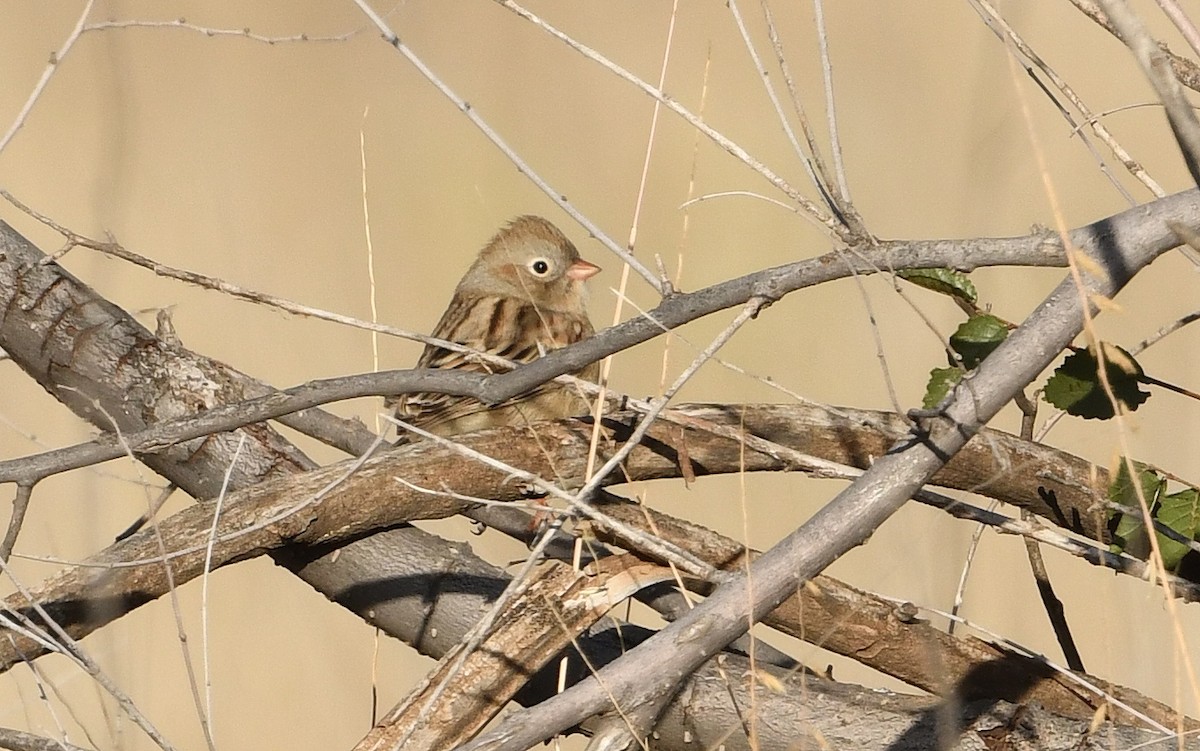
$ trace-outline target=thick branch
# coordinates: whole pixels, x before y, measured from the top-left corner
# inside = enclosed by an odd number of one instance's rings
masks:
[[[502,501],[520,500],[524,490],[505,473],[463,460],[452,450],[418,442],[359,463],[349,460],[326,468],[255,485],[226,497],[209,564],[217,567],[292,545],[342,544],[374,531],[412,520],[438,518],[462,512],[470,504],[447,495],[431,495],[416,487]],[[212,520],[211,504],[192,506],[94,556],[87,564],[62,570],[35,591],[35,596],[73,636],[79,637],[128,611],[203,573]],[[1091,486],[1093,476],[1104,482],[1103,470],[1063,452],[1030,444],[998,431],[986,431],[934,480],[939,484],[980,493],[1039,513],[1076,531],[1104,540],[1105,530]],[[864,469],[906,430],[904,421],[885,413],[794,405],[694,406],[678,414],[718,425],[735,426],[786,448]],[[791,469],[787,462],[712,433],[661,422],[627,460],[623,477],[635,481],[682,476],[681,457],[687,457],[689,471],[697,475]],[[505,463],[570,487],[582,484],[586,470],[591,428],[569,421],[539,426],[537,440],[524,429],[507,428],[464,437],[461,443]],[[0,642],[0,666],[38,653],[36,644]],[[171,578],[159,562],[159,534],[171,556]],[[628,434],[628,424],[610,421],[616,441]],[[24,607],[20,597],[12,597],[9,606]],[[457,467],[452,477],[444,471],[448,463]]]
[[[1164,224],[1102,222],[1071,238],[1101,272],[1102,279],[1076,272],[1066,278],[1020,327],[971,374],[957,386],[940,413],[885,453],[856,482],[748,568],[747,573],[718,588],[704,603],[589,679],[531,709],[514,713],[463,749],[522,749],[546,739],[601,711],[611,711],[616,696],[621,706],[640,707],[676,690],[679,676],[688,675],[709,656],[746,631],[748,622],[759,621],[806,581],[866,538],[923,485],[1020,390],[1026,387],[1082,329],[1094,295],[1111,297],[1149,262],[1181,241]],[[1193,226],[1200,213],[1193,194],[1187,227]]]
[[[108,429],[114,422],[126,431],[218,404],[246,397],[245,378],[221,365],[158,341],[143,328],[53,264],[41,264],[42,255],[6,226],[0,226],[0,311],[0,344],[49,390],[82,415]],[[714,287],[702,294],[673,297],[663,303],[661,322],[689,320],[721,307],[721,299],[734,305],[758,293],[774,297],[820,280],[819,269],[806,281],[799,280],[795,267],[783,267]],[[195,496],[211,495],[238,441],[234,435],[202,439],[147,458],[147,462]],[[281,476],[310,465],[298,452],[259,426],[247,430],[254,442],[234,478],[235,485],[248,485],[267,475]],[[519,378],[543,378],[538,369],[551,370],[544,378],[576,369],[575,357],[594,359],[609,353],[605,347],[623,346],[603,334],[583,346],[553,355],[511,374],[496,377],[492,399],[506,388],[524,389]],[[1190,194],[1163,201],[1148,212],[1186,223],[1188,210],[1194,213],[1195,196]],[[639,319],[617,328],[628,341],[645,341],[660,332],[659,325]],[[1122,226],[1145,218],[1140,215],[1122,215],[1115,223]],[[901,248],[890,259],[897,267],[906,261]],[[291,555],[297,567],[307,563],[303,556]],[[921,259],[911,265],[942,265]],[[1046,250],[1047,264],[1055,253]]]
[[[136,432],[152,425],[264,393],[270,389],[221,363],[157,339],[134,319],[58,266],[8,225],[0,222],[0,345],[18,365],[76,413],[106,431]],[[229,486],[235,489],[312,468],[314,464],[266,425],[260,423],[234,433],[222,433],[181,443],[159,453],[143,456],[147,465],[196,498],[209,498],[219,493],[227,466],[234,464]],[[328,594],[332,585],[302,570],[304,558],[289,551],[276,551],[276,560],[291,567],[315,588]],[[391,633],[403,631],[404,623],[381,624]],[[384,558],[395,553],[376,549],[373,553]],[[321,575],[337,579],[327,566]],[[370,547],[376,543],[360,541],[353,544]],[[96,605],[90,601],[81,601],[76,606]],[[238,451],[242,435],[249,439]],[[317,409],[303,415],[317,415]]]
[[[415,443],[370,460],[352,474],[350,461],[306,474],[252,487],[227,497],[212,554],[212,566],[220,566],[291,544],[339,545],[373,531],[408,520],[446,516],[464,510],[465,502],[416,490],[413,485],[452,490],[468,496],[510,500],[521,498],[521,490],[502,473],[461,461],[451,449]],[[1045,681],[1045,669],[976,640],[953,639],[923,623],[899,620],[895,606],[821,576],[794,602],[775,611],[769,624],[936,693],[953,683],[966,698],[1033,698],[1060,714],[1089,717],[1097,705],[1068,686]],[[937,475],[934,481],[1063,518],[1091,521],[1096,498],[1088,482],[1107,483],[1103,470],[1062,452],[986,429]],[[682,406],[677,413],[694,424],[736,426],[785,448],[864,468],[904,431],[905,422],[887,413],[793,405]],[[149,529],[102,552],[85,565],[62,571],[37,590],[35,596],[74,636],[82,636],[135,606],[166,593],[171,583],[162,567],[151,562],[158,553],[158,539]],[[681,457],[687,456],[689,471],[698,475],[788,469],[786,462],[705,430],[660,423],[626,463],[626,476],[633,481],[682,476]],[[464,437],[463,443],[519,468],[575,486],[583,482],[590,434],[588,427],[569,421],[541,426],[537,440],[525,430],[507,429]],[[606,512],[630,524],[645,527],[651,514],[656,533],[714,564],[738,570],[742,548],[701,528],[639,507],[604,508]],[[159,523],[158,532],[174,555],[171,565],[175,585],[201,575],[213,508],[208,504],[187,509]],[[7,647],[0,641],[0,665],[38,654],[34,643],[19,641]],[[1163,709],[1133,694],[1126,701],[1162,722]],[[455,626],[430,617],[429,630],[454,634]],[[344,476],[345,481],[321,499],[310,502],[315,493]],[[629,425],[611,422],[615,439],[621,440]],[[453,478],[441,483],[448,462],[459,467]],[[25,608],[24,600],[10,597],[7,606]],[[1103,532],[1103,526],[1078,525],[1078,530]]]
[[[391,371],[318,381],[283,391],[260,395],[266,388],[227,368],[223,377],[257,399],[237,404],[215,398],[179,411],[180,422],[168,425],[162,415],[150,425],[121,425],[124,433],[146,427],[145,432],[133,437],[134,449],[147,450],[303,410],[338,399],[419,391],[435,391],[476,397],[495,404],[554,378],[646,341],[669,329],[721,310],[741,305],[756,295],[773,300],[800,289],[856,274],[866,275],[899,268],[950,267],[963,270],[999,265],[1064,266],[1067,259],[1056,236],[1037,233],[1019,237],[925,241],[885,241],[873,246],[860,246],[742,276],[690,293],[675,294],[644,315],[605,330],[592,339],[549,355],[514,371],[483,378],[475,374],[451,372]],[[125,450],[112,438],[99,440],[99,446],[83,445],[24,459],[0,463],[0,481],[39,479],[49,473],[122,456]],[[1187,223],[1197,208],[1197,192],[1189,191],[1129,210],[1073,233],[1073,242],[1088,244],[1102,228],[1117,231],[1139,223],[1150,223],[1167,236],[1167,222]],[[12,229],[0,221],[0,238],[30,254],[18,262],[35,263],[44,258]],[[34,325],[38,316],[22,317],[0,335],[0,347],[7,336],[24,336],[47,327]],[[122,324],[123,337],[144,347],[155,341],[148,331],[132,320]],[[110,391],[83,394],[93,402],[124,404]],[[55,394],[50,373],[40,373],[39,361],[33,360],[31,373]],[[4,278],[0,278],[1,299],[15,300],[16,289],[3,290]],[[15,279],[14,268],[0,267],[0,276]],[[111,366],[111,358],[103,357],[96,367]],[[111,429],[111,422],[100,418],[99,427]],[[98,300],[89,289],[85,299]],[[221,366],[206,362],[206,369]],[[53,276],[41,284],[53,284]]]
[[[445,371],[392,371],[329,379],[259,396],[267,388],[227,369],[224,376],[256,399],[233,404],[213,400],[183,411],[178,420],[157,419],[150,426],[122,425],[124,432],[145,428],[129,438],[132,449],[146,451],[308,409],[334,400],[418,391],[432,391],[471,396],[494,404],[528,390],[556,376],[573,372],[592,362],[653,338],[662,332],[717,311],[742,304],[757,294],[773,300],[793,291],[854,274],[869,274],[897,268],[950,267],[966,270],[994,265],[1065,266],[1065,256],[1057,239],[1040,233],[1013,238],[928,241],[887,241],[871,247],[857,247],[742,276],[692,293],[676,294],[643,316],[605,330],[587,342],[553,353],[517,370],[485,378],[475,374]],[[34,481],[48,474],[122,456],[126,450],[112,437],[19,460],[0,461],[0,481]],[[1072,234],[1075,242],[1092,243],[1102,226],[1117,231],[1142,221],[1157,225],[1165,236],[1167,223],[1193,217],[1198,196],[1193,190],[1124,212]],[[149,332],[130,320],[125,338],[144,343],[155,341]],[[36,330],[33,320],[22,318],[8,333],[23,336]],[[0,222],[0,234],[10,242],[31,249],[11,228]],[[39,374],[36,360],[32,371],[42,384],[51,383],[49,373]],[[101,394],[84,392],[90,401],[108,404]],[[112,423],[102,419],[97,424],[108,430]],[[36,249],[26,262],[39,260]],[[107,401],[124,402],[109,395]],[[204,413],[193,414],[200,405]]]
[[[866,275],[895,269],[949,267],[966,271],[989,266],[1066,266],[1066,257],[1058,237],[1051,234],[1036,234],[1015,238],[920,241],[883,241],[876,246],[856,247],[735,278],[696,292],[671,296],[645,315],[604,330],[591,339],[550,354],[516,370],[489,378],[481,397],[492,404],[528,390],[556,376],[577,371],[589,363],[651,339],[668,330],[714,312],[742,305],[755,296],[774,301],[800,289],[857,274]],[[1193,189],[1133,208],[1069,233],[1073,247],[1103,248],[1109,235],[1140,236],[1145,242],[1160,247],[1178,243],[1168,225],[1171,221],[1195,228],[1200,211],[1200,193]]]
[[[1123,687],[1089,676],[1085,680],[1103,690],[1104,694],[1090,692],[1040,662],[971,636],[956,637],[909,612],[903,607],[824,575],[818,575],[764,619],[764,624],[847,657],[934,694],[963,700],[1000,699],[1017,703],[1035,702],[1051,712],[1076,719],[1089,719],[1105,704],[1118,721],[1139,724],[1136,718],[1109,703],[1108,696],[1170,728],[1179,717],[1173,709]],[[732,572],[744,568],[747,548],[702,526],[628,502],[604,504],[604,512],[631,525],[649,530]],[[973,441],[947,466],[948,470],[976,445]],[[712,589],[700,584],[696,589],[705,594]],[[602,532],[601,539],[620,543]],[[750,551],[751,561],[761,553]],[[1198,726],[1185,720],[1188,727]]]
[[[742,730],[750,717],[757,731],[755,751],[782,751],[796,748],[797,739],[814,737],[813,747],[822,747],[816,738],[849,748],[927,749],[937,747],[938,723],[948,722],[964,736],[964,748],[987,747],[982,741],[992,734],[1014,732],[1038,739],[1039,750],[1127,748],[1162,737],[1150,731],[1106,723],[1097,733],[1088,732],[1088,721],[1068,721],[1032,706],[988,701],[958,705],[839,684],[808,673],[776,669],[759,661],[754,667],[740,655],[722,654],[698,670],[668,705],[656,730],[655,749],[681,751],[722,746],[730,751],[749,751],[752,747]],[[383,561],[357,545],[323,554],[313,548],[306,569],[320,571],[336,557],[343,583],[337,601],[370,621],[380,619],[408,624],[403,638],[426,654],[443,655],[476,623],[488,601],[504,589],[508,575],[473,556],[464,546],[453,545],[410,526],[383,533],[388,549],[406,552]],[[607,664],[650,636],[644,629],[627,624],[585,636],[576,642],[593,668]],[[517,700],[528,706],[556,693],[557,660],[531,680]],[[569,661],[568,686],[591,672],[579,659]],[[783,690],[767,690],[758,679],[770,675]],[[428,561],[442,561],[440,570],[431,570]]]

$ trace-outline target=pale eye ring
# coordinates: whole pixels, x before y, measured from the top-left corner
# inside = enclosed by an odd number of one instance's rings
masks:
[[[539,258],[532,261],[529,266],[530,270],[537,276],[542,277],[549,273],[550,265],[546,259]]]

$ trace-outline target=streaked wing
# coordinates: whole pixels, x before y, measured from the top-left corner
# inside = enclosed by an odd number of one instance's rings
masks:
[[[540,356],[539,344],[547,350],[557,349],[591,336],[593,331],[588,318],[560,312],[539,311],[528,301],[506,296],[488,296],[461,300],[456,295],[435,329],[433,336],[459,343],[476,351],[498,356],[517,362],[529,362]],[[396,402],[396,413],[398,417],[419,427],[428,428],[452,424],[472,415],[488,411],[488,406],[474,399],[429,392],[402,395]],[[470,353],[452,351],[428,344],[417,364],[420,368],[458,369],[486,373],[496,372],[505,368],[485,362]],[[560,388],[552,384],[548,384],[509,402],[514,403],[533,398],[551,388]]]

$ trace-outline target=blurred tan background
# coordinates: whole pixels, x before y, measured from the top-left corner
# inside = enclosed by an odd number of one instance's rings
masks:
[[[519,213],[541,213],[560,225],[604,272],[593,281],[593,317],[599,327],[613,321],[621,265],[539,191],[371,28],[352,2],[101,2],[89,20],[170,20],[307,40],[273,44],[164,27],[87,32],[63,61],[0,161],[0,186],[68,228],[96,237],[109,231],[128,248],[165,263],[339,313],[371,318],[366,229],[373,244],[379,320],[416,331],[429,331],[474,253],[503,221]],[[827,6],[840,130],[853,197],[877,236],[923,238],[1018,234],[1054,222],[1035,151],[1039,149],[1068,226],[1087,223],[1126,206],[1087,152],[966,2],[838,1]],[[373,681],[385,711],[431,664],[357,620],[264,559],[216,572],[204,583],[184,585],[176,601],[194,659],[210,661],[213,723],[221,747],[345,748],[368,729]],[[653,108],[652,100],[491,2],[412,0],[375,5],[409,46],[563,194],[621,243],[629,236]],[[680,208],[689,197],[739,189],[782,199],[768,184],[665,111],[653,147],[635,252],[650,266],[658,253],[672,270],[682,255],[684,290],[829,250],[829,240],[798,215],[754,197],[723,197]],[[156,309],[170,307],[183,343],[282,388],[320,377],[412,365],[418,345],[384,338],[375,362],[369,333],[230,300],[76,249],[62,263],[152,328]],[[791,295],[731,341],[722,357],[813,399],[870,408],[891,408],[863,297],[850,280]],[[1200,607],[1189,606],[1173,621],[1158,589],[1045,552],[1089,671],[1200,714],[1169,634],[1180,628],[1190,648],[1200,648]],[[813,196],[769,105],[725,2],[684,2],[675,31],[665,89],[704,119]],[[163,481],[126,461],[39,484],[17,553],[73,561],[102,548],[142,510]],[[949,610],[973,528],[927,509],[910,506],[830,572],[879,593]],[[163,599],[84,640],[84,645],[180,748],[201,746],[170,601]],[[706,479],[685,492],[675,482],[632,488],[648,502],[766,548],[831,497],[841,484],[780,476]],[[1000,4],[1009,19],[1097,112],[1153,99],[1123,47],[1061,1]],[[105,748],[151,747],[89,680],[61,659],[38,661],[55,690],[47,701],[25,667],[0,676],[0,724],[52,735],[60,722],[72,741]],[[1062,659],[1036,598],[1020,541],[986,533],[975,561],[963,615],[1057,661]],[[646,80],[657,81],[672,7],[667,2],[589,0],[571,3],[531,2],[528,7]],[[0,132],[7,130],[84,7],[82,2],[0,2]],[[1100,324],[1102,335],[1127,347],[1196,307],[1198,274],[1174,253],[1140,276]],[[0,456],[15,457],[86,439],[92,434],[9,362],[0,362]],[[943,363],[940,342],[881,277],[864,281],[902,408],[918,406],[927,370]],[[1200,479],[1194,448],[1199,404],[1160,392],[1129,423],[1134,455],[1194,481]],[[1108,117],[1108,126],[1169,191],[1187,188],[1186,176],[1159,109],[1148,106]],[[810,116],[824,135],[820,66],[809,3],[773,3],[783,40]],[[1019,321],[1062,276],[1062,271],[990,270],[973,275],[984,300],[1005,318]],[[683,391],[689,401],[777,401],[785,398],[760,382],[710,364]],[[1194,388],[1198,333],[1185,329],[1146,353],[1142,364],[1157,377]],[[661,388],[663,339],[617,357],[613,386],[643,396]],[[1115,426],[1066,420],[1048,440],[1106,465],[1118,450]],[[669,348],[668,381],[725,325],[728,313],[688,326]],[[798,654],[841,679],[896,688],[895,684],[806,646]],[[62,239],[5,203],[0,216],[50,252]],[[960,319],[949,301],[908,291],[946,335]],[[742,7],[761,55],[771,57],[757,2]],[[20,559],[13,566],[26,583],[39,581],[60,564]],[[522,549],[485,536],[481,550],[496,562],[515,559]],[[374,425],[377,400],[332,407]],[[634,278],[627,293],[636,306],[653,306],[654,293]],[[465,539],[464,526],[448,521],[432,528]],[[1154,27],[1181,53],[1185,47],[1155,18]],[[322,462],[341,457],[302,442]],[[1017,429],[1010,410],[995,425]],[[1141,201],[1149,194],[1118,174]]]

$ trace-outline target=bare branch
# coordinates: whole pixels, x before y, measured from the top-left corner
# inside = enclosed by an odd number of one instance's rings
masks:
[[[1125,168],[1136,178],[1156,197],[1162,197],[1166,193],[1138,161],[1132,157],[1098,117],[1093,114],[1082,98],[1025,40],[988,0],[971,0],[986,25],[1002,40],[1041,90],[1050,100],[1072,127],[1072,133],[1078,133],[1085,146],[1095,159],[1102,172],[1118,192],[1132,205],[1136,202],[1126,189],[1109,169],[1106,161],[1082,133],[1083,126],[1089,126],[1095,135],[1107,146]],[[1083,117],[1083,124],[1077,124],[1074,117],[1052,94],[1046,86],[1037,76],[1035,68],[1050,82]]]
[[[1063,266],[1067,262],[1056,239],[1040,233],[1021,237],[966,240],[887,241],[759,271],[694,292],[675,294],[648,313],[603,331],[591,339],[555,352],[510,372],[486,377],[454,371],[391,371],[318,381],[237,404],[213,405],[201,415],[162,421],[142,431],[129,431],[126,437],[134,451],[148,452],[180,442],[309,409],[328,402],[364,396],[430,391],[475,397],[496,404],[542,384],[711,313],[746,303],[756,295],[773,301],[807,287],[853,275],[879,273],[880,269],[950,267],[965,270],[996,265]],[[1160,227],[1156,242],[1170,242],[1174,235],[1158,222],[1194,222],[1200,197],[1189,191],[1134,209],[1075,231],[1073,240],[1083,246],[1096,244],[1110,228],[1121,229],[1141,223]],[[50,474],[122,456],[122,449],[109,438],[95,442],[0,464],[0,480],[35,482]],[[0,233],[11,242],[25,242],[10,227],[0,222]],[[346,448],[353,453],[362,453],[369,436]]]
[[[28,508],[32,492],[32,485],[27,483],[18,483],[12,506],[11,517],[3,540],[0,544],[0,560],[8,561],[14,548]]]
[[[650,584],[671,579],[669,570],[641,562],[631,556],[610,557],[582,572],[560,563],[543,563],[518,599],[514,600],[458,673],[461,677],[440,702],[430,690],[448,678],[461,650],[450,651],[423,684],[383,718],[355,748],[361,751],[383,748],[402,748],[410,750],[450,748],[471,738],[505,706],[533,674],[555,658],[610,609]]]
[[[99,32],[113,30],[138,29],[171,29],[189,31],[208,37],[231,37],[244,39],[269,45],[309,42],[345,42],[370,28],[366,26],[344,33],[330,36],[315,36],[303,33],[286,36],[268,36],[252,32],[248,27],[239,29],[210,27],[188,22],[184,17],[171,20],[158,21],[148,20],[111,20],[87,24],[84,28],[83,32]]]
[[[523,499],[524,491],[509,480],[510,472],[460,460],[456,477],[450,482],[442,469],[459,451],[420,442],[348,466],[345,462],[279,482],[257,485],[230,496],[215,535],[211,535],[212,507],[193,506],[159,523],[175,581],[182,584],[204,572],[206,554],[213,569],[287,545],[337,545],[399,522],[449,516],[472,505],[467,498],[480,496],[502,501]],[[1106,541],[1105,517],[1092,483],[1107,487],[1107,472],[1074,456],[986,429],[933,479],[936,484],[985,494],[1036,513],[1072,531]],[[907,430],[907,423],[898,416],[848,409],[831,410],[797,405],[690,406],[684,413],[703,423],[727,425],[794,450],[865,469]],[[33,595],[77,638],[169,590],[157,542],[148,529],[47,580]],[[670,423],[650,428],[650,443],[633,450],[624,466],[629,482],[681,476],[684,450],[698,475],[791,469],[793,463],[700,428],[684,430]],[[591,429],[575,421],[539,424],[538,443],[523,429],[503,429],[464,436],[463,445],[513,467],[578,487],[586,477]],[[0,642],[0,667],[41,652],[36,644],[17,641],[19,650]],[[628,436],[629,426],[610,422],[616,441]],[[432,495],[421,488],[437,485],[446,492]],[[8,603],[16,609],[26,604],[18,598]],[[549,456],[539,446],[554,446]]]
[[[51,78],[83,32],[85,23],[94,5],[94,0],[87,0],[74,27],[61,47],[56,51],[52,53],[46,67],[37,83],[8,129],[0,139],[0,153],[2,153],[15,135],[24,125],[33,107],[43,93]]]
[[[661,294],[667,292],[658,276],[642,263],[629,251],[620,245],[565,198],[562,191],[557,190],[527,163],[471,106],[434,73],[390,28],[384,20],[363,0],[354,0],[360,9],[378,28],[386,41],[402,55],[432,84],[516,166],[535,185],[557,205],[578,222],[619,258],[642,277],[650,286]]]
[[[32,734],[17,730],[5,728],[0,728],[0,747],[14,751],[88,751],[82,747],[62,741]]]
[[[693,127],[730,154],[762,176],[802,208],[803,214],[836,235],[845,232],[841,224],[798,191],[783,178],[738,145],[711,127],[696,115],[660,90],[647,83],[616,63],[549,24],[538,16],[511,0],[494,0],[499,4],[566,44],[572,49],[632,84],[681,117]],[[848,242],[858,239],[848,236],[842,236]]]
[[[763,619],[766,625],[861,663],[935,695],[953,694],[965,701],[987,698],[1004,698],[1012,701],[1037,702],[1057,714],[1088,720],[1112,695],[1161,724],[1172,725],[1178,714],[1170,707],[1111,683],[1098,681],[1103,691],[1082,695],[1074,681],[1048,671],[1042,661],[1015,658],[1003,642],[991,644],[975,638],[958,638],[916,617],[909,608],[851,586],[829,576],[819,574]],[[670,541],[688,545],[696,554],[728,571],[737,571],[762,554],[699,525],[618,498],[604,504],[605,513],[650,530]],[[713,588],[698,582],[696,590],[705,595]]]
[[[1145,234],[1113,231],[1079,247],[1103,273],[1103,278],[1088,275],[1086,290],[1079,290],[1070,276],[950,395],[940,412],[881,456],[864,475],[748,568],[746,574],[722,586],[695,609],[589,679],[531,709],[516,712],[463,749],[522,750],[611,707],[609,696],[619,696],[623,706],[638,707],[676,689],[678,676],[690,674],[708,656],[747,630],[816,573],[863,540],[917,491],[1021,389],[1031,381],[1082,329],[1085,313],[1083,300],[1093,295],[1113,296],[1145,265],[1180,241],[1173,236],[1169,242],[1156,243]]]
[[[1151,38],[1139,19],[1129,9],[1123,0],[1098,0],[1155,89],[1165,108],[1172,131],[1180,148],[1194,183],[1200,184],[1200,123],[1183,93],[1179,81],[1175,76],[1165,52]]]
[[[1176,76],[1181,83],[1191,89],[1200,91],[1200,65],[1189,59],[1173,52],[1164,44],[1160,47],[1168,58]],[[1070,0],[1074,6],[1095,23],[1123,42],[1125,38],[1108,17],[1100,8],[1094,0]]]

